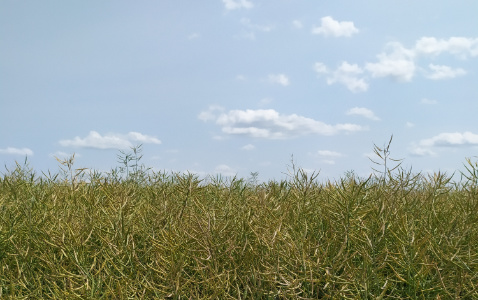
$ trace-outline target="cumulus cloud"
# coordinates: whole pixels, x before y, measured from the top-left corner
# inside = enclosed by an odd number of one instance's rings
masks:
[[[358,107],[354,107],[346,112],[347,115],[357,115],[362,116],[369,119],[377,121],[380,120],[372,111],[366,108]]]
[[[436,56],[442,53],[449,53],[458,57],[462,58],[473,57],[478,56],[478,38],[451,37],[447,40],[443,39],[439,39],[432,37],[423,37],[416,41],[415,47],[415,51],[419,54]]]
[[[289,78],[284,74],[270,74],[268,77],[269,82],[279,84],[283,86],[288,86],[290,83]]]
[[[432,149],[439,147],[459,147],[474,146],[478,146],[478,135],[468,131],[464,132],[444,132],[430,138],[420,140],[418,144],[414,143],[411,146],[409,151],[411,155],[416,156],[435,156],[438,154]]]
[[[430,63],[429,68],[434,72],[426,76],[427,78],[435,80],[446,79],[454,78],[458,76],[466,75],[466,71],[464,69],[458,68],[454,69],[448,66],[431,64]]]
[[[208,110],[200,112],[200,113],[198,116],[199,119],[205,122],[215,120],[217,116],[217,114],[223,112],[224,110],[224,108],[220,106],[215,105],[211,105]]]
[[[353,92],[364,92],[368,90],[368,84],[364,79],[359,77],[364,71],[356,64],[350,64],[344,61],[335,71],[330,71],[321,63],[316,63],[314,67],[316,71],[320,74],[328,74],[327,80],[327,84],[330,85],[337,83],[343,84],[348,89]]]
[[[462,133],[458,132],[450,133],[441,133],[433,137],[428,139],[424,139],[420,141],[419,145],[423,147],[444,146],[463,146],[478,145],[478,135],[468,131]]]
[[[367,63],[364,68],[371,73],[373,77],[389,77],[399,81],[411,81],[416,70],[416,66],[414,61],[415,53],[411,50],[404,48],[400,43],[390,43],[386,46],[391,50],[389,52],[385,52],[377,55],[378,61],[377,63]]]
[[[391,42],[386,44],[385,50],[378,54],[376,62],[366,62],[363,67],[345,62],[334,71],[331,71],[327,66],[320,62],[315,63],[314,70],[319,74],[323,74],[328,75],[327,80],[328,84],[340,83],[344,85],[353,92],[363,92],[369,89],[365,74],[369,74],[373,78],[383,78],[387,77],[399,82],[410,82],[415,76],[418,70],[426,70],[420,73],[426,78],[433,80],[438,80],[455,78],[459,76],[463,76],[468,73],[465,69],[442,65],[433,64],[429,64],[427,70],[419,65],[420,58],[425,57],[429,57],[433,58],[444,53],[450,54],[460,58],[465,59],[478,56],[478,38],[452,37],[448,39],[437,39],[433,37],[422,37],[416,41],[415,46],[409,48],[405,47],[399,42]]]
[[[236,0],[238,1],[230,0],[222,0],[227,10],[233,10],[245,8],[246,9],[250,9],[254,7],[253,3],[251,1],[245,0]]]
[[[249,109],[245,110],[231,110],[227,112],[220,112],[212,110],[200,113],[199,118],[204,121],[209,121],[213,119],[208,116],[215,115],[214,122],[221,127],[222,132],[229,135],[243,135],[257,138],[274,139],[282,139],[300,136],[309,134],[330,135],[334,135],[343,132],[349,133],[367,129],[357,124],[341,124],[331,125],[309,118],[295,114],[287,115],[281,114],[272,109],[264,109],[254,110]],[[204,118],[205,114],[209,118]]]
[[[364,68],[370,72],[373,77],[389,77],[399,81],[411,81],[417,70],[416,62],[419,56],[435,57],[443,53],[448,53],[463,58],[478,56],[478,38],[452,37],[447,40],[430,37],[423,37],[416,41],[415,46],[411,48],[405,48],[402,44],[395,42],[388,43],[386,47],[386,51],[377,55],[378,62],[374,63],[367,63]],[[454,69],[450,67],[431,64],[429,66],[432,73],[425,76],[430,79],[443,79],[452,78],[466,74],[465,70],[460,68]]]
[[[0,154],[16,155],[29,156],[33,156],[33,154],[34,154],[32,150],[28,148],[22,148],[8,147],[4,149],[0,149]]]
[[[342,21],[340,22],[335,20],[329,16],[321,18],[321,26],[312,28],[312,33],[327,36],[342,37],[349,37],[359,32],[359,30],[355,27],[353,22],[347,21]]]
[[[133,147],[133,142],[138,142],[144,144],[150,143],[155,144],[159,144],[162,142],[160,140],[154,137],[146,135],[136,132],[130,132],[127,134],[108,134],[103,136],[95,131],[90,131],[88,135],[84,138],[76,137],[70,140],[60,140],[59,142],[61,146],[68,147],[94,148],[99,149],[127,149]]]

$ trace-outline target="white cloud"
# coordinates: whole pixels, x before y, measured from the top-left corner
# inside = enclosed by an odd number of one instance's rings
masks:
[[[8,147],[4,149],[0,149],[0,154],[17,155],[29,156],[33,156],[34,154],[32,150],[28,148],[20,148]]]
[[[435,100],[424,98],[420,100],[420,102],[421,104],[432,105],[439,103]]]
[[[376,120],[376,121],[380,120],[372,111],[366,108],[356,107],[354,107],[346,112],[347,115],[359,115],[372,120]]]
[[[423,139],[417,144],[413,144],[410,149],[410,154],[414,156],[437,156],[436,152],[432,151],[433,147],[451,147],[474,146],[478,146],[478,135],[468,131],[463,133],[457,132],[449,133],[445,132],[432,137],[427,139]]]
[[[344,61],[334,72],[327,72],[331,75],[327,79],[327,84],[331,85],[335,83],[339,83],[345,85],[350,91],[355,92],[363,92],[368,90],[368,83],[362,78],[358,78],[358,75],[362,74],[363,70],[356,64],[350,64]],[[315,63],[315,69],[320,71],[318,73],[324,73],[327,69],[319,63]]]
[[[412,128],[415,127],[415,124],[411,122],[406,122],[405,126],[408,128]]]
[[[435,156],[436,154],[436,153],[427,148],[419,147],[420,146],[415,146],[410,150],[410,154],[413,156]]]
[[[60,140],[59,142],[61,146],[68,147],[80,147],[85,148],[108,149],[125,149],[133,147],[133,142],[145,143],[160,144],[161,142],[160,140],[154,137],[146,135],[136,132],[130,132],[126,135],[120,134],[109,134],[102,136],[98,132],[94,131],[90,131],[88,135],[84,138],[76,137],[71,140]]]
[[[192,40],[200,38],[200,34],[198,33],[191,33],[188,37],[189,40]]]
[[[414,75],[416,68],[414,60],[415,56],[414,52],[405,48],[400,43],[390,43],[386,46],[392,50],[388,53],[382,53],[377,56],[379,63],[366,63],[365,69],[371,73],[373,77],[390,77],[398,81],[411,81]]]
[[[320,150],[316,153],[322,158],[324,158],[320,160],[321,163],[330,164],[328,165],[333,165],[336,163],[334,159],[337,158],[345,156],[341,153],[333,151],[327,150]]]
[[[242,25],[243,25],[252,30],[255,30],[265,32],[269,32],[273,30],[274,26],[270,25],[262,25],[254,24],[247,18],[242,18],[240,21]]]
[[[299,29],[303,28],[303,26],[302,22],[298,20],[294,20],[293,22],[292,20],[292,24],[295,28]]]
[[[451,37],[447,40],[441,39],[437,39],[433,37],[423,37],[417,41],[415,45],[415,50],[418,54],[429,55],[435,56],[445,52],[452,54],[458,57],[463,58],[478,56],[478,38]]]
[[[338,152],[326,150],[319,150],[318,153],[320,156],[329,157],[341,157],[344,155]]]
[[[287,115],[280,114],[276,111],[272,109],[246,110],[232,110],[226,113],[224,112],[219,113],[210,109],[209,111],[203,112],[199,116],[207,115],[209,117],[200,119],[206,121],[213,120],[210,116],[214,116],[215,123],[221,127],[223,133],[231,135],[245,135],[258,138],[275,139],[284,139],[308,134],[333,135],[343,132],[347,133],[365,130],[367,129],[357,124],[341,124],[331,125],[309,118],[295,114]]]
[[[349,37],[354,34],[360,31],[355,27],[353,22],[348,21],[344,21],[340,22],[335,20],[329,16],[321,18],[321,27],[315,27],[312,29],[312,33],[327,36],[342,37],[340,36]]]
[[[411,81],[417,69],[416,64],[416,60],[420,55],[425,56],[437,56],[443,53],[448,53],[463,58],[478,56],[478,38],[474,39],[461,37],[452,37],[447,40],[441,39],[440,40],[433,37],[423,37],[416,41],[414,48],[408,49],[404,47],[400,43],[394,42],[387,44],[388,51],[381,53],[377,55],[378,63],[367,63],[365,69],[371,73],[373,77],[390,77],[398,81]],[[430,64],[429,67],[433,73],[425,76],[430,79],[441,79],[452,78],[466,74],[465,70],[460,68],[454,69],[450,67]]]
[[[214,105],[213,105],[209,107],[208,110],[200,112],[200,113],[198,116],[199,119],[206,122],[208,121],[215,120],[218,112],[223,112],[224,110],[224,108],[220,106]]]
[[[448,66],[430,64],[429,67],[433,72],[433,73],[426,76],[427,78],[435,80],[454,78],[458,76],[466,75],[466,71],[464,69],[458,68],[454,69]]]
[[[289,78],[284,74],[270,74],[268,77],[269,82],[279,84],[283,86],[288,86],[290,83]]]
[[[75,158],[81,157],[81,155],[77,153],[68,153],[60,151],[58,151],[54,153],[50,153],[49,156],[53,158],[57,157],[61,159],[65,159],[70,157],[74,154],[75,154]]]
[[[273,102],[273,99],[271,98],[264,98],[260,100],[259,103],[260,106],[265,106]]]
[[[438,135],[428,139],[424,139],[420,141],[419,145],[424,147],[443,146],[451,146],[474,145],[478,145],[478,135],[468,131],[461,133],[457,132],[453,133],[441,133]]]
[[[319,62],[318,62],[314,64],[314,70],[318,73],[322,74],[326,74],[328,73],[328,69],[327,68],[323,63]]]
[[[248,144],[244,146],[240,149],[248,151],[256,149],[255,148],[255,146],[251,144]]]
[[[415,46],[410,48],[405,48],[400,42],[393,42],[387,43],[384,51],[378,54],[376,62],[367,62],[363,67],[345,62],[334,71],[329,70],[323,63],[319,62],[314,64],[314,70],[319,74],[327,74],[327,84],[341,83],[353,92],[363,92],[368,90],[367,76],[363,77],[364,70],[368,72],[372,78],[380,78],[387,77],[400,82],[411,82],[418,70],[425,70],[419,64],[420,57],[425,56],[437,56],[443,53],[451,54],[464,59],[478,56],[478,38],[452,37],[447,40],[430,37],[423,37],[416,41]],[[421,72],[425,78],[433,80],[448,79],[453,78],[467,74],[465,69],[441,65],[429,64],[428,71]]]
[[[231,167],[225,164],[221,164],[217,166],[216,166],[214,170],[214,173],[218,174],[222,174],[224,176],[235,176],[237,173],[237,171]]]
[[[149,144],[147,143],[156,144],[161,144],[161,141],[158,139],[154,137],[146,135],[136,132],[129,132],[125,137],[129,140]]]
[[[233,10],[245,8],[246,9],[250,9],[254,7],[253,3],[247,0],[236,0],[238,1],[230,0],[222,0],[227,10]]]

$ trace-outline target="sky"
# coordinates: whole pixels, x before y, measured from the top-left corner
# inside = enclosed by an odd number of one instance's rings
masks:
[[[474,0],[454,1],[381,1],[243,0],[173,1],[162,0],[128,1],[119,0],[91,1],[24,1],[2,0],[0,4],[0,162],[10,169],[27,158],[30,166],[38,172],[57,172],[60,166],[55,158],[65,159],[75,153],[75,167],[107,172],[120,166],[117,155],[141,144],[144,165],[155,171],[188,172],[200,175],[249,177],[255,172],[262,181],[286,179],[293,165],[308,172],[317,172],[319,181],[337,179],[351,171],[364,177],[372,172],[374,146],[383,147],[392,139],[389,158],[403,159],[402,168],[415,172],[463,172],[466,158],[477,159],[478,145],[478,2]]]

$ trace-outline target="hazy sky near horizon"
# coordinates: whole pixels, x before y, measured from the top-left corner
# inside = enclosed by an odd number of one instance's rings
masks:
[[[64,158],[76,152],[76,166],[103,171],[119,166],[116,154],[143,143],[143,164],[156,170],[245,177],[257,171],[261,180],[284,178],[293,156],[296,165],[308,171],[320,171],[319,178],[338,178],[351,169],[365,177],[374,165],[369,160],[374,145],[384,146],[393,134],[390,157],[404,159],[403,166],[417,172],[464,170],[465,158],[478,156],[478,1],[341,1],[279,0],[139,1],[17,1],[0,1],[0,161],[9,168],[27,156],[33,169],[58,171],[56,157]]]

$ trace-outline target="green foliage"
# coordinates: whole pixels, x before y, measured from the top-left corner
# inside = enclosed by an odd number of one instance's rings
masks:
[[[124,169],[119,174],[91,172],[88,180],[83,180],[84,169],[73,169],[73,157],[61,162],[63,175],[38,176],[25,164],[5,173],[0,179],[0,298],[11,299],[328,299],[478,299],[478,201],[476,164],[468,160],[468,172],[461,184],[453,184],[450,177],[442,173],[427,176],[385,166],[386,179],[360,178],[350,171],[340,180],[321,183],[317,181],[318,172],[310,174],[292,164],[288,180],[259,183],[255,172],[250,179],[211,177],[201,179],[193,174],[171,174],[151,171],[138,164],[141,157],[140,150],[119,157]],[[389,146],[375,149],[387,160]]]

